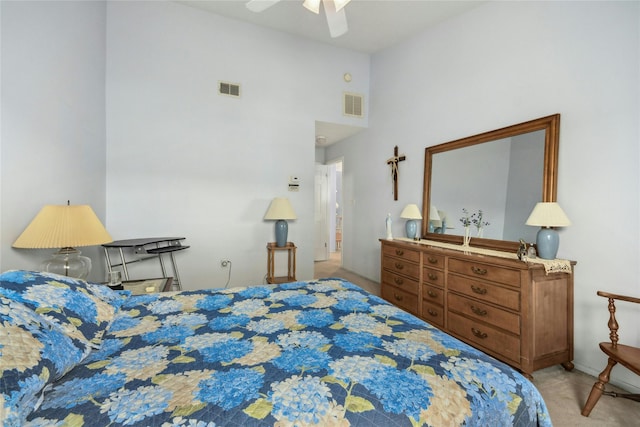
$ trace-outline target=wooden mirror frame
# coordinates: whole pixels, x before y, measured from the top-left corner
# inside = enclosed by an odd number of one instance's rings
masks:
[[[560,114],[555,114],[522,123],[487,132],[426,148],[425,154],[423,203],[422,214],[423,218],[429,218],[430,206],[432,159],[434,154],[440,153],[515,136],[540,130],[545,130],[545,141],[543,171],[542,202],[555,202],[557,197],[557,180]],[[516,252],[520,242],[479,238],[471,238],[471,246],[504,251]],[[462,236],[433,233],[428,232],[429,220],[423,220],[421,237],[425,239],[461,245],[463,240]]]

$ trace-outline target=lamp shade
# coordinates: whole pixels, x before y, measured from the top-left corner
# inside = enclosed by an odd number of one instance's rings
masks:
[[[408,219],[422,219],[422,216],[420,211],[417,205],[415,204],[408,204],[403,210],[400,215],[401,218]]]
[[[112,242],[112,238],[89,205],[45,205],[17,239],[12,246],[16,248],[26,248],[35,249],[92,246]]]
[[[430,208],[429,216],[429,220],[433,221],[434,220],[439,221],[440,219],[440,217],[437,208],[433,205],[431,205]]]
[[[554,202],[538,202],[535,206],[526,222],[526,225],[546,227],[559,227],[572,225],[570,221],[558,203]]]
[[[288,199],[283,197],[273,199],[263,219],[270,220],[287,220],[298,219]]]

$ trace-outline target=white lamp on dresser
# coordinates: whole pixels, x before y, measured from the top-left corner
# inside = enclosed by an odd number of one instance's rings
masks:
[[[416,204],[408,204],[403,210],[400,215],[401,218],[407,219],[405,227],[407,236],[407,238],[414,239],[416,238],[417,230],[417,224],[416,220],[421,220],[422,218],[421,212]]]
[[[557,202],[538,202],[534,208],[526,222],[526,225],[543,227],[537,233],[536,243],[538,256],[544,259],[555,259],[556,257],[559,245],[559,236],[556,230],[550,227],[562,227],[571,225],[570,221],[562,209]]]

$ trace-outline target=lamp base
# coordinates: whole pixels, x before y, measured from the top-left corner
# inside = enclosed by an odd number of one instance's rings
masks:
[[[408,219],[406,223],[405,228],[406,230],[407,238],[411,239],[415,239],[417,231],[417,224],[415,220],[412,219]]]
[[[286,220],[277,220],[275,224],[275,228],[276,244],[277,247],[282,247],[286,246],[288,230],[288,224]]]
[[[67,247],[65,248],[61,248],[58,252],[54,253],[50,259],[43,262],[40,267],[40,270],[52,273],[80,279],[86,279],[91,271],[91,259],[85,256],[81,256],[81,252],[73,248]]]
[[[556,257],[559,245],[559,235],[554,229],[550,228],[542,228],[538,231],[536,240],[537,250],[537,254],[539,258],[546,259],[555,259]]]

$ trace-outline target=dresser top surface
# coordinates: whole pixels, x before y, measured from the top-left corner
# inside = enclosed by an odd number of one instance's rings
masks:
[[[543,264],[544,260],[538,259],[531,259],[527,261],[519,260],[515,253],[504,252],[472,247],[466,247],[428,240],[421,240],[417,241],[405,238],[399,238],[397,239],[379,239],[381,243],[426,252],[437,252],[448,256],[481,262],[489,262],[520,269],[529,269],[546,268]],[[577,263],[574,261],[562,260],[552,260],[561,263],[570,264],[570,268]]]

